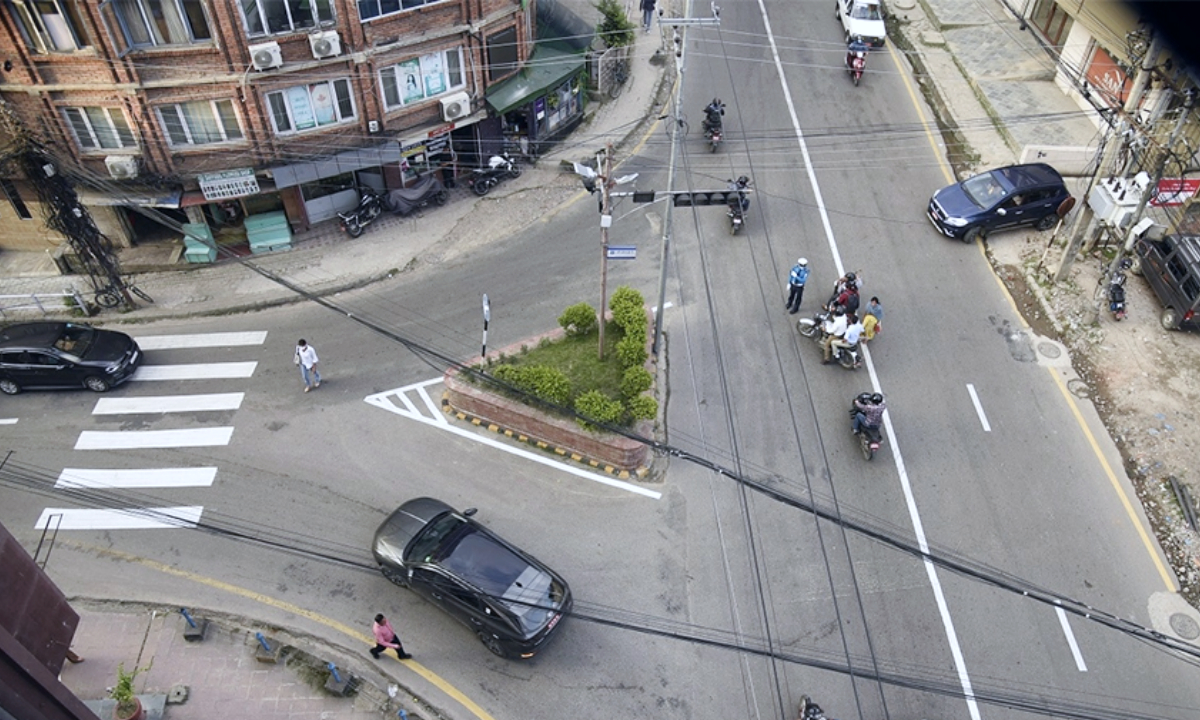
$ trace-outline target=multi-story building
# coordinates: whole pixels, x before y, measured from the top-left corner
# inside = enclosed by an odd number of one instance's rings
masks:
[[[581,57],[553,64],[540,83],[522,83],[535,48],[535,0],[0,0],[0,94],[11,118],[69,172],[98,227],[117,244],[125,246],[173,232],[135,210],[148,205],[180,222],[205,223],[212,228],[235,227],[244,217],[283,210],[293,230],[302,231],[355,204],[358,185],[390,190],[410,183],[421,174],[435,171],[448,181],[481,154],[497,151],[505,134],[537,130],[536,102],[582,113]],[[9,202],[0,204],[0,217],[14,215],[31,223],[0,223],[0,247],[37,249],[61,243],[40,226],[36,194],[10,170],[0,182]],[[488,109],[489,91],[501,91],[505,107]]]

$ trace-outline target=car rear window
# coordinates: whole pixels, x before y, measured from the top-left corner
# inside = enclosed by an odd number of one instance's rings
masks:
[[[550,590],[553,578],[545,571],[528,563],[525,559],[481,533],[473,531],[462,535],[451,552],[441,560],[441,565],[478,588],[485,594],[504,603],[514,615],[526,633],[534,632],[544,625],[551,611]]]

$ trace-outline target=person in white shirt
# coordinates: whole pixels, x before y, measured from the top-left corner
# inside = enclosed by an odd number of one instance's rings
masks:
[[[835,307],[833,317],[829,318],[822,326],[822,330],[825,336],[822,344],[824,352],[824,363],[830,362],[832,348],[831,344],[834,340],[842,337],[845,333],[848,326],[848,321],[843,309],[839,307]]]
[[[315,350],[305,339],[300,339],[296,347],[294,362],[299,366],[305,385],[304,392],[308,392],[312,389],[320,386],[321,378],[318,368],[319,359]]]
[[[848,325],[842,337],[832,339],[829,345],[829,351],[826,353],[825,362],[829,362],[833,347],[848,349],[856,345],[864,331],[864,326],[862,322],[852,315],[853,322]]]

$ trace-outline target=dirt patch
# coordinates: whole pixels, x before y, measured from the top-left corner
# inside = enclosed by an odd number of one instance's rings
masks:
[[[1066,281],[1050,286],[1046,272],[1038,269],[1047,237],[1038,233],[1005,233],[987,244],[990,259],[1035,333],[1059,339],[1069,350],[1075,369],[1088,385],[1089,394],[1122,456],[1126,469],[1161,545],[1180,582],[1182,594],[1192,606],[1200,607],[1200,534],[1188,526],[1170,478],[1189,489],[1193,498],[1200,498],[1200,448],[1196,410],[1200,402],[1200,334],[1165,331],[1159,323],[1160,303],[1144,280],[1131,275],[1126,283],[1128,316],[1124,321],[1116,322],[1099,295],[1101,267],[1099,254],[1077,261]],[[1035,287],[1029,286],[1029,278],[1037,278]]]

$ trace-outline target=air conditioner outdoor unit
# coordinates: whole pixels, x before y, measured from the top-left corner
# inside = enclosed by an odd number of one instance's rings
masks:
[[[108,171],[113,179],[122,180],[135,179],[138,175],[138,165],[136,156],[128,156],[118,155],[116,156],[106,156],[105,163]]]
[[[282,66],[282,58],[280,48],[277,42],[273,41],[249,46],[249,50],[251,54],[253,66],[256,70],[265,70]]]
[[[340,37],[336,31],[328,31],[311,34],[309,37],[310,45],[314,58],[319,59],[334,57],[341,55]]]
[[[443,120],[448,122],[460,119],[470,114],[471,108],[469,95],[464,92],[459,92],[440,100]]]

